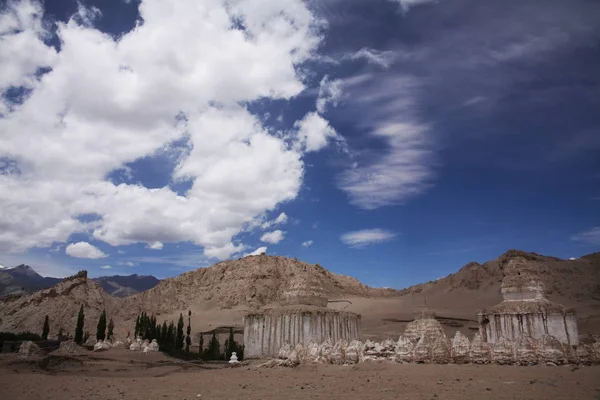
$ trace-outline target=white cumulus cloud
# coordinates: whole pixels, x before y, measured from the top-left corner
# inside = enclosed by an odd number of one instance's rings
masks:
[[[297,128],[297,132],[300,144],[305,148],[307,152],[317,151],[327,146],[329,140],[335,138],[339,138],[334,128],[322,116],[315,112],[310,112],[305,115],[303,119],[296,122],[294,126]]]
[[[375,229],[367,229],[355,231],[348,232],[342,235],[340,239],[344,243],[351,247],[357,248],[361,248],[369,245],[388,241],[393,239],[396,235],[395,233],[387,230],[377,228]]]
[[[290,100],[305,88],[297,66],[311,57],[321,39],[321,23],[301,0],[264,1],[260,0],[181,0],[174,2],[143,0],[139,3],[140,25],[116,39],[94,28],[94,20],[100,16],[98,10],[81,5],[69,22],[52,25],[43,23],[43,9],[39,2],[13,0],[0,13],[0,95],[11,85],[32,90],[18,107],[4,99],[0,109],[0,158],[5,164],[0,175],[0,251],[17,252],[67,241],[73,233],[92,233],[94,238],[114,246],[143,242],[147,244],[188,241],[202,247],[205,256],[223,259],[246,248],[233,240],[255,216],[276,209],[278,204],[296,198],[302,183],[304,151],[320,150],[336,132],[318,115],[307,115],[298,126],[303,145],[291,145],[280,135],[274,134],[242,104],[261,98]],[[173,182],[188,181],[192,186],[182,195],[168,186],[150,189],[140,184],[114,183],[105,179],[113,172],[128,170],[130,162],[162,152],[175,140],[187,140],[187,147],[171,177]],[[59,51],[45,44],[42,39],[54,33],[61,39]],[[84,223],[79,216],[96,213],[100,218]],[[41,66],[50,70],[41,77],[35,74]],[[244,30],[234,28],[234,21],[243,21]]]
[[[325,75],[322,79],[320,83],[319,92],[316,104],[317,110],[320,113],[325,113],[328,104],[332,104],[333,106],[337,106],[342,97],[343,93],[342,85],[342,81],[338,79],[334,80],[329,79],[328,75]]]
[[[155,250],[159,250],[163,249],[163,243],[159,241],[154,241],[156,242],[149,243],[147,246],[147,248]]]
[[[65,253],[71,257],[92,259],[96,259],[108,257],[106,254],[96,247],[87,242],[76,242],[68,245],[65,249]]]
[[[309,240],[302,243],[303,248],[304,247],[308,247],[312,245],[313,244],[313,240]]]
[[[260,247],[258,248],[252,252],[244,254],[244,257],[249,256],[256,255],[260,255],[267,252],[267,247]]]
[[[261,236],[260,240],[263,242],[267,243],[276,244],[280,242],[280,241],[284,239],[284,235],[285,233],[280,230],[274,230],[276,231],[268,232],[266,233]]]
[[[263,229],[267,229],[273,226],[280,225],[284,224],[288,222],[289,218],[285,212],[281,212],[278,217],[273,220],[267,221],[263,223],[262,222],[261,228]]]

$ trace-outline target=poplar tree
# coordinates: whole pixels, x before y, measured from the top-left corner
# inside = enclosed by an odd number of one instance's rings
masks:
[[[106,313],[104,309],[102,313],[100,316],[97,326],[96,340],[104,340],[106,337]]]
[[[77,324],[75,332],[74,340],[76,343],[81,345],[83,341],[83,337],[84,333],[83,334],[84,320],[84,315],[83,304],[82,304],[79,311],[77,320]]]
[[[113,340],[113,336],[114,324],[113,319],[111,318],[108,325],[107,338],[112,341]]]
[[[188,324],[186,333],[187,333],[185,341],[186,347],[185,346],[186,352],[190,353],[189,352],[189,351],[191,343],[191,336],[190,338],[191,330],[191,310],[189,310],[188,313]]]
[[[45,317],[42,334],[42,340],[47,340],[50,328],[49,327],[49,318],[47,314]]]
[[[180,312],[180,317],[177,325],[177,329],[175,347],[175,351],[179,352],[183,349],[184,341],[184,333],[183,335],[184,322],[182,314]]]

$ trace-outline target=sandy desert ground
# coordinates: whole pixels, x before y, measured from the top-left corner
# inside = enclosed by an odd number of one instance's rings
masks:
[[[581,367],[567,366],[552,367],[548,366],[523,367],[488,365],[442,365],[374,363],[351,366],[317,365],[302,365],[295,368],[261,368],[262,361],[255,361],[233,368],[226,364],[200,364],[173,359],[160,353],[150,354],[135,353],[121,349],[113,349],[107,352],[78,356],[53,356],[42,358],[21,359],[15,354],[0,354],[0,391],[2,399],[18,400],[35,399],[131,399],[204,399],[328,399],[527,399],[600,399],[600,366]]]

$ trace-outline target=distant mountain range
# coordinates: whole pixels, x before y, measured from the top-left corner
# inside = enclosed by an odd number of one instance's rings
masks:
[[[14,295],[35,292],[42,289],[48,288],[62,281],[62,278],[43,277],[37,273],[34,269],[27,265],[23,264],[12,268],[0,266],[0,296],[12,294]],[[116,297],[125,297],[133,295],[155,287],[161,281],[153,276],[143,276],[134,274],[126,276],[110,276],[94,278],[93,280],[98,284],[109,294]]]

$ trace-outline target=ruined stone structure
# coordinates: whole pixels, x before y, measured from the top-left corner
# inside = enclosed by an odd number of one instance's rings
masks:
[[[345,339],[318,341],[315,336],[310,344],[299,342],[294,346],[286,344],[277,353],[281,365],[289,366],[304,362],[316,362],[336,364],[350,364],[385,360],[401,363],[460,363],[524,365],[546,364],[551,365],[600,363],[600,342],[578,343],[576,322],[574,314],[548,301],[543,295],[543,286],[528,266],[510,262],[502,287],[504,301],[499,305],[479,314],[481,323],[480,329],[471,340],[457,330],[452,339],[448,339],[434,313],[426,307],[422,307],[415,313],[415,320],[409,323],[397,342],[387,339],[380,343],[368,340],[363,343],[356,340],[350,341]]]
[[[478,315],[480,327],[480,333],[484,341],[492,344],[498,342],[502,338],[514,341],[525,337],[540,340],[546,335],[556,338],[561,344],[573,346],[578,344],[578,332],[576,318],[574,311],[566,309],[562,306],[551,302],[544,297],[544,284],[539,280],[535,266],[522,260],[516,259],[509,262],[505,268],[505,276],[502,283],[503,302],[486,310],[482,310]]]
[[[318,288],[318,283],[299,280],[292,284],[290,288],[282,294],[282,306],[264,310],[246,315],[244,319],[244,332],[245,358],[277,357],[283,345],[293,347],[300,345],[307,348],[312,343],[322,343],[329,339],[335,342],[341,340],[350,341],[360,339],[360,316],[353,313],[327,308],[328,299]]]
[[[415,314],[415,320],[407,324],[405,331],[403,336],[409,340],[414,342],[418,341],[421,337],[426,337],[427,341],[433,342],[439,337],[445,338],[445,334],[441,325],[435,318],[435,313],[426,306],[421,306]]]

